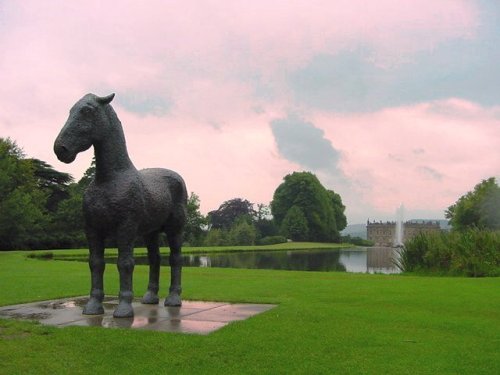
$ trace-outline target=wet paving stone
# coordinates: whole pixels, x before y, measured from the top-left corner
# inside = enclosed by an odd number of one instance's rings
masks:
[[[240,321],[273,308],[277,305],[265,304],[232,304],[223,302],[183,301],[182,307],[164,307],[161,303],[157,305],[149,305],[141,304],[139,300],[133,302],[134,318],[113,318],[113,312],[118,303],[117,297],[106,297],[103,302],[104,314],[100,315],[83,315],[82,310],[89,297],[75,297],[63,299],[0,307],[0,317],[6,318],[36,320],[43,324],[52,325],[60,327],[73,326],[86,326],[110,328],[123,328],[197,334],[208,334],[227,325],[233,321]]]

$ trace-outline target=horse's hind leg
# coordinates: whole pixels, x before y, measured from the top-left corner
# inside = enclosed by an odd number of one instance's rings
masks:
[[[148,252],[149,268],[149,281],[147,290],[143,297],[141,302],[144,304],[159,304],[159,299],[158,295],[159,287],[160,261],[160,255],[158,241],[158,234],[159,233],[155,232],[144,237],[146,244]]]
[[[164,303],[165,306],[181,306],[182,303],[180,295],[182,290],[181,285],[182,257],[181,253],[182,239],[182,231],[174,232],[169,231],[167,234],[170,250],[170,254],[169,259],[171,270],[171,282],[169,290],[169,294]]]

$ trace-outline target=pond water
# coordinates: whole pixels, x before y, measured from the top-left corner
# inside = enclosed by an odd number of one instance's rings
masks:
[[[401,272],[394,264],[397,254],[396,249],[383,247],[373,247],[369,248],[350,248],[335,250],[308,250],[239,252],[202,255],[183,255],[183,265],[189,267],[211,267],[257,269],[316,271],[333,271],[392,274]],[[148,264],[147,257],[135,257],[136,264]],[[168,257],[162,256],[162,265],[168,265]]]

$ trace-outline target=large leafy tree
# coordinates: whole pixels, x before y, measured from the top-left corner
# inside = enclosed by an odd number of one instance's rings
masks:
[[[336,241],[340,239],[339,231],[336,220],[340,221],[341,227],[344,225],[345,217],[343,213],[343,206],[340,197],[336,194],[325,189],[315,175],[309,172],[295,172],[284,177],[284,181],[275,191],[271,205],[272,214],[278,226],[281,227],[284,220],[291,208],[295,206],[299,208],[306,218],[308,231],[307,239],[313,241],[325,242]]]
[[[446,217],[450,222],[454,230],[463,230],[476,227],[482,229],[489,229],[496,230],[500,229],[500,187],[493,176],[476,185],[473,190],[467,193],[461,197],[444,212]]]
[[[86,246],[87,243],[84,232],[85,224],[83,214],[83,194],[86,189],[95,176],[95,156],[91,164],[82,177],[77,183],[70,183],[64,190],[66,197],[58,203],[56,209],[51,214],[51,224],[50,228],[55,244],[51,247],[59,247],[66,248]],[[70,181],[73,181],[70,175]]]
[[[46,221],[44,214],[46,198],[46,194],[38,188],[33,165],[31,160],[25,158],[24,154],[14,141],[8,138],[0,138],[0,249],[13,249],[36,246],[36,242],[44,236],[44,225]]]
[[[223,202],[218,209],[208,213],[208,218],[212,228],[223,229],[230,229],[240,217],[246,217],[250,222],[255,215],[252,203],[245,199],[236,198]]]
[[[51,215],[52,219],[51,230],[54,235],[56,235],[57,247],[61,247],[65,248],[72,247],[80,247],[86,245],[86,240],[84,232],[84,220],[82,207],[83,201],[83,195],[81,189],[77,183],[73,183],[67,188],[68,197],[60,202],[57,207],[57,210]]]
[[[308,227],[307,220],[302,210],[297,206],[292,206],[287,212],[281,224],[281,231],[285,237],[293,240],[294,241],[304,241],[308,239],[309,235],[309,231]]]
[[[327,191],[330,197],[331,202],[333,206],[335,218],[337,229],[339,232],[343,230],[347,225],[347,220],[345,214],[345,208],[346,208],[343,204],[340,195],[331,190]]]
[[[36,181],[38,188],[47,192],[48,194],[48,198],[46,204],[46,208],[53,213],[57,208],[58,204],[69,197],[68,186],[73,181],[73,177],[67,173],[57,171],[50,164],[38,159],[34,158],[30,160],[33,167]]]
[[[230,200],[223,202],[218,209],[208,213],[208,222],[210,225],[210,229],[205,240],[205,244],[210,246],[219,245],[252,245],[259,239],[268,232],[272,235],[274,228],[270,215],[269,208],[265,205],[261,204],[257,205],[257,210],[254,209],[254,205],[246,199],[235,198]]]

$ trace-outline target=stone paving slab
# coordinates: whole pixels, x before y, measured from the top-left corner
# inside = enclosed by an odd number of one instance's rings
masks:
[[[139,300],[133,302],[135,316],[131,318],[113,318],[113,312],[118,303],[117,297],[106,297],[103,302],[104,314],[100,315],[83,315],[82,310],[89,297],[75,297],[63,299],[0,307],[0,317],[8,318],[36,320],[43,324],[61,327],[70,326],[98,326],[108,328],[123,328],[142,329],[169,332],[207,334],[219,329],[234,321],[244,320],[250,317],[273,308],[277,305],[265,304],[232,304],[224,302],[184,301],[182,307],[165,307],[161,304],[157,305],[142,305]]]

